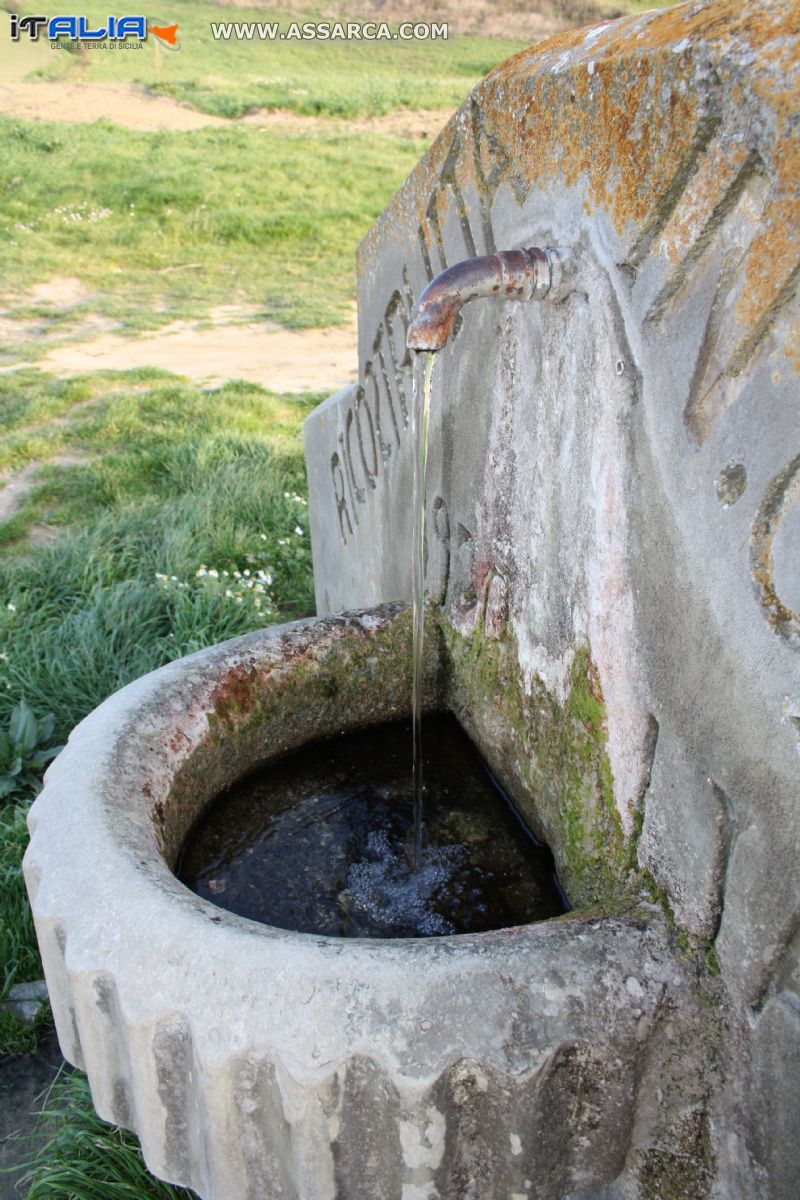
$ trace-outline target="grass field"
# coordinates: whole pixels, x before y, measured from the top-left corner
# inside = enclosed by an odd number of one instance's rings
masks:
[[[150,36],[143,51],[117,54],[86,52],[77,63],[65,52],[51,52],[36,77],[52,79],[79,71],[86,80],[142,83],[156,92],[178,98],[208,113],[235,118],[255,108],[280,108],[299,113],[343,117],[383,114],[401,109],[428,109],[458,106],[473,83],[504,58],[524,46],[524,41],[470,36],[445,40],[386,41],[214,40],[211,22],[277,22],[285,32],[293,21],[316,20],[322,15],[312,9],[301,15],[273,8],[226,7],[189,0],[170,0],[159,20],[163,24],[179,23],[180,52],[175,53]],[[80,11],[99,20],[108,16],[107,5],[90,0]],[[24,4],[19,11],[38,12],[36,5]],[[433,11],[420,19],[437,18]]]
[[[13,281],[16,294],[6,308],[11,319],[74,322],[99,309],[125,332],[137,332],[184,316],[201,317],[217,304],[240,304],[282,324],[301,328],[340,322],[354,298],[354,246],[420,156],[420,143],[386,136],[322,133],[298,136],[235,127],[179,133],[139,133],[106,125],[52,125],[10,120],[0,123],[0,276]],[[23,289],[54,274],[81,278],[90,294],[84,303],[62,311],[26,300]],[[37,347],[27,344],[23,353],[32,358]]]
[[[47,321],[51,332],[70,336],[85,315],[100,312],[122,332],[133,333],[181,318],[200,318],[218,304],[239,305],[292,328],[341,322],[354,298],[354,246],[419,158],[426,145],[395,136],[312,126],[295,134],[232,124],[189,132],[138,133],[103,120],[90,126],[9,121],[0,122],[0,269],[8,317],[21,322]],[[374,115],[410,108],[455,108],[472,86],[491,67],[523,43],[460,37],[446,42],[393,43],[212,41],[211,19],[264,19],[264,12],[176,1],[168,18],[181,24],[182,52],[172,54],[151,37],[142,51],[74,54],[9,42],[3,29],[0,54],[11,71],[19,53],[31,68],[26,78],[144,85],[152,92],[173,96],[203,111],[229,117],[259,106],[338,116]],[[26,289],[54,274],[81,278],[91,295],[61,312],[55,305],[27,300]],[[38,344],[33,336],[15,350],[26,359],[36,358]],[[105,6],[90,2],[86,14],[100,20]],[[289,15],[270,10],[269,18],[288,22]],[[36,5],[19,5],[17,11],[36,11]]]

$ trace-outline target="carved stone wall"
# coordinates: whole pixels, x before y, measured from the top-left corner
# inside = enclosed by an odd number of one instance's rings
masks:
[[[505,62],[473,92],[362,243],[358,254],[360,381],[315,410],[305,427],[317,598],[320,613],[403,598],[409,594],[411,369],[403,340],[421,289],[443,267],[471,255],[533,244],[570,248],[570,285],[557,305],[473,303],[434,369],[427,533],[429,593],[442,607],[456,673],[481,680],[481,689],[464,688],[463,721],[507,779],[541,797],[540,824],[588,897],[601,885],[577,869],[593,838],[568,814],[563,787],[551,796],[536,764],[564,759],[552,732],[580,719],[569,705],[577,664],[588,663],[610,775],[610,804],[636,871],[620,887],[656,886],[674,914],[679,940],[722,976],[721,1068],[709,1114],[718,1196],[795,1197],[800,1176],[798,1073],[800,1045],[800,368],[800,194],[800,8],[793,2],[683,5],[560,36]],[[634,1134],[624,1175],[604,1196],[644,1195]],[[599,857],[618,852],[603,832]]]

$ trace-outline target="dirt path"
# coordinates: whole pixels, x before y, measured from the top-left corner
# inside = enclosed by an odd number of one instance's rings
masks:
[[[175,321],[153,332],[130,338],[116,333],[113,321],[91,312],[83,312],[77,325],[67,330],[62,322],[52,330],[47,319],[16,321],[0,307],[0,330],[8,355],[0,374],[35,366],[62,377],[101,370],[124,370],[145,366],[157,367],[205,384],[217,384],[230,379],[244,379],[280,392],[335,391],[357,377],[357,322],[355,305],[343,325],[293,331],[259,318],[252,310],[238,303],[213,307],[206,318],[198,321]],[[79,278],[55,276],[34,286],[14,303],[47,305],[62,313],[77,305],[102,304],[102,296],[93,296]],[[21,361],[25,341],[34,341],[45,354],[34,362]]]
[[[37,474],[43,465],[62,467],[80,465],[88,461],[87,455],[71,454],[60,454],[48,459],[45,463],[41,461],[34,461],[13,475],[0,477],[0,523],[5,522],[17,513],[35,486]]]
[[[258,110],[236,120],[206,114],[167,97],[152,94],[145,88],[134,84],[96,83],[81,81],[26,82],[15,80],[0,84],[0,114],[28,119],[80,123],[91,123],[103,119],[124,127],[144,132],[164,130],[181,132],[206,127],[234,126],[259,127],[289,133],[320,132],[371,132],[410,138],[427,138],[435,136],[452,114],[450,110],[409,111],[352,120],[302,115],[284,110]]]
[[[124,370],[146,365],[161,368],[206,384],[216,384],[232,379],[245,379],[278,392],[333,391],[357,378],[356,320],[354,315],[346,325],[310,330],[288,330],[268,322],[241,322],[219,321],[208,328],[188,322],[175,322],[160,330],[131,340],[109,332],[89,341],[54,348],[35,364],[61,377],[104,369]]]
[[[131,129],[143,131],[167,130],[180,131],[227,123],[221,118],[216,118],[182,105],[166,97],[150,96],[145,89],[129,85],[103,84],[58,81],[45,83],[16,82],[0,85],[0,114],[19,118],[76,123],[90,123],[104,119]]]
[[[0,480],[0,523],[10,519],[21,507],[32,489],[35,476],[41,464],[36,462],[24,468],[4,483]]]

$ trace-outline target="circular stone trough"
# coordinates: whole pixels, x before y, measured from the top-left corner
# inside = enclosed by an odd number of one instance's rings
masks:
[[[171,872],[185,835],[205,804],[239,777],[315,738],[407,715],[410,693],[410,636],[407,610],[390,607],[267,629],[176,661],[120,690],[78,726],[51,770],[29,817],[33,836],[24,865],[61,1046],[69,1061],[87,1071],[98,1114],[138,1133],[149,1169],[166,1180],[190,1186],[207,1200],[375,1200],[559,1197],[590,1194],[653,1154],[674,1155],[689,1179],[701,1180],[704,1168],[692,1102],[700,1112],[697,1003],[659,910],[620,900],[542,923],[480,934],[421,939],[342,939],[287,932],[240,918],[196,896]],[[427,708],[448,708],[447,643],[430,622]]]

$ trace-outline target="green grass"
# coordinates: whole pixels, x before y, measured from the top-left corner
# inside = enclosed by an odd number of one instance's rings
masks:
[[[87,80],[137,83],[218,116],[237,117],[255,108],[281,108],[304,114],[352,117],[383,114],[400,109],[455,108],[478,80],[503,59],[526,45],[523,41],[467,36],[422,41],[214,40],[210,22],[279,22],[285,33],[292,22],[320,19],[311,6],[304,14],[261,8],[234,8],[189,0],[171,0],[157,22],[161,24],[179,23],[180,50],[174,53],[151,35],[141,51],[67,53],[50,51],[33,77],[51,79],[76,74]],[[108,16],[108,6],[91,0],[80,11],[99,20]],[[435,13],[414,15],[414,19],[438,19]],[[38,12],[35,5],[23,4],[19,11]]]
[[[217,304],[233,304],[289,327],[314,327],[343,321],[355,297],[354,248],[425,150],[424,142],[375,133],[316,128],[293,135],[270,129],[229,125],[188,132],[139,133],[104,122],[81,126],[0,119],[0,275],[13,289],[6,315],[47,323],[49,334],[71,339],[86,316],[99,312],[131,334],[180,318],[202,318]],[[372,43],[344,42],[214,42],[210,20],[291,19],[285,14],[175,1],[164,21],[181,23],[182,51],[172,54],[151,37],[142,51],[75,54],[10,44],[3,21],[0,55],[12,65],[16,54],[37,52],[35,77],[142,84],[217,115],[234,116],[261,105],[338,116],[372,115],[405,108],[456,107],[482,75],[522,43],[461,37],[447,42]],[[92,295],[63,311],[55,304],[30,304],[24,292],[55,274],[79,277]],[[30,337],[16,347],[17,357],[34,358],[45,349],[41,338]],[[108,13],[102,3],[90,3],[86,14],[98,20]]]
[[[21,859],[28,841],[25,820],[29,805],[25,803],[3,805],[0,801],[0,1001],[5,999],[9,990],[15,983],[41,978],[42,972],[32,921],[21,873]],[[43,1023],[47,1021],[47,1014],[39,1021],[29,1024],[0,1007],[0,1053],[25,1054],[36,1049]]]
[[[41,1142],[35,1157],[27,1165],[27,1174],[22,1184],[27,1187],[26,1200],[185,1200],[191,1200],[196,1194],[187,1189],[172,1186],[155,1179],[146,1170],[137,1140],[132,1134],[102,1122],[93,1111],[88,1082],[80,1072],[60,1075],[46,1097],[38,1122],[38,1136]]]
[[[238,303],[286,326],[307,327],[341,322],[354,298],[354,248],[421,154],[420,143],[387,136],[326,133],[301,137],[235,127],[176,134],[138,133],[104,124],[71,126],[0,119],[0,276],[13,281],[16,293],[55,274],[79,277],[94,296],[68,314],[73,321],[93,310],[118,321],[129,332],[155,327],[177,317],[204,316],[213,305]],[[19,303],[6,314],[12,317],[62,317],[55,306],[24,307]]]
[[[77,722],[117,688],[172,659],[230,637],[314,611],[300,422],[319,397],[279,397],[251,384],[234,383],[208,391],[152,370],[60,381],[30,369],[0,377],[0,410],[7,396],[11,427],[0,439],[0,462],[15,466],[68,449],[89,455],[87,463],[46,472],[20,515],[0,528],[0,543],[7,542],[0,564],[0,723],[22,696],[39,716],[52,711],[56,717],[55,741],[62,741]],[[23,805],[0,807],[0,1000],[13,984],[42,974],[19,864],[27,841]],[[0,1020],[0,1054],[34,1049],[37,1032],[5,1015]],[[33,550],[23,537],[33,520],[64,528],[54,546]]]
[[[3,384],[32,394],[32,405],[47,404],[47,393],[97,396],[62,425],[46,427],[33,445],[19,428],[0,438],[0,460],[21,461],[21,446],[38,454],[66,447],[90,453],[89,462],[45,474],[16,523],[0,568],[0,641],[8,658],[0,664],[0,715],[22,695],[37,712],[55,712],[58,738],[116,687],[169,659],[268,622],[308,613],[313,607],[299,422],[317,398],[278,397],[255,385],[234,383],[208,391],[169,377],[142,388],[140,372],[126,389],[124,376],[62,383],[32,370],[4,377]],[[32,553],[18,536],[30,520],[68,528],[54,546]],[[243,573],[262,569],[272,581],[257,595],[245,586]],[[195,574],[203,566],[229,572],[228,583]]]
[[[135,461],[133,473],[136,477],[144,450],[157,454],[191,436],[226,431],[268,440],[273,447],[298,449],[298,423],[316,397],[278,396],[257,385],[234,381],[217,388],[199,388],[152,367],[124,372],[102,372],[61,380],[36,369],[25,369],[0,375],[0,410],[15,403],[17,414],[0,434],[0,469],[25,467],[31,460],[51,457],[61,451],[92,452],[99,454],[129,451]],[[117,464],[127,461],[124,457],[113,460]],[[143,489],[150,487],[144,478]]]

